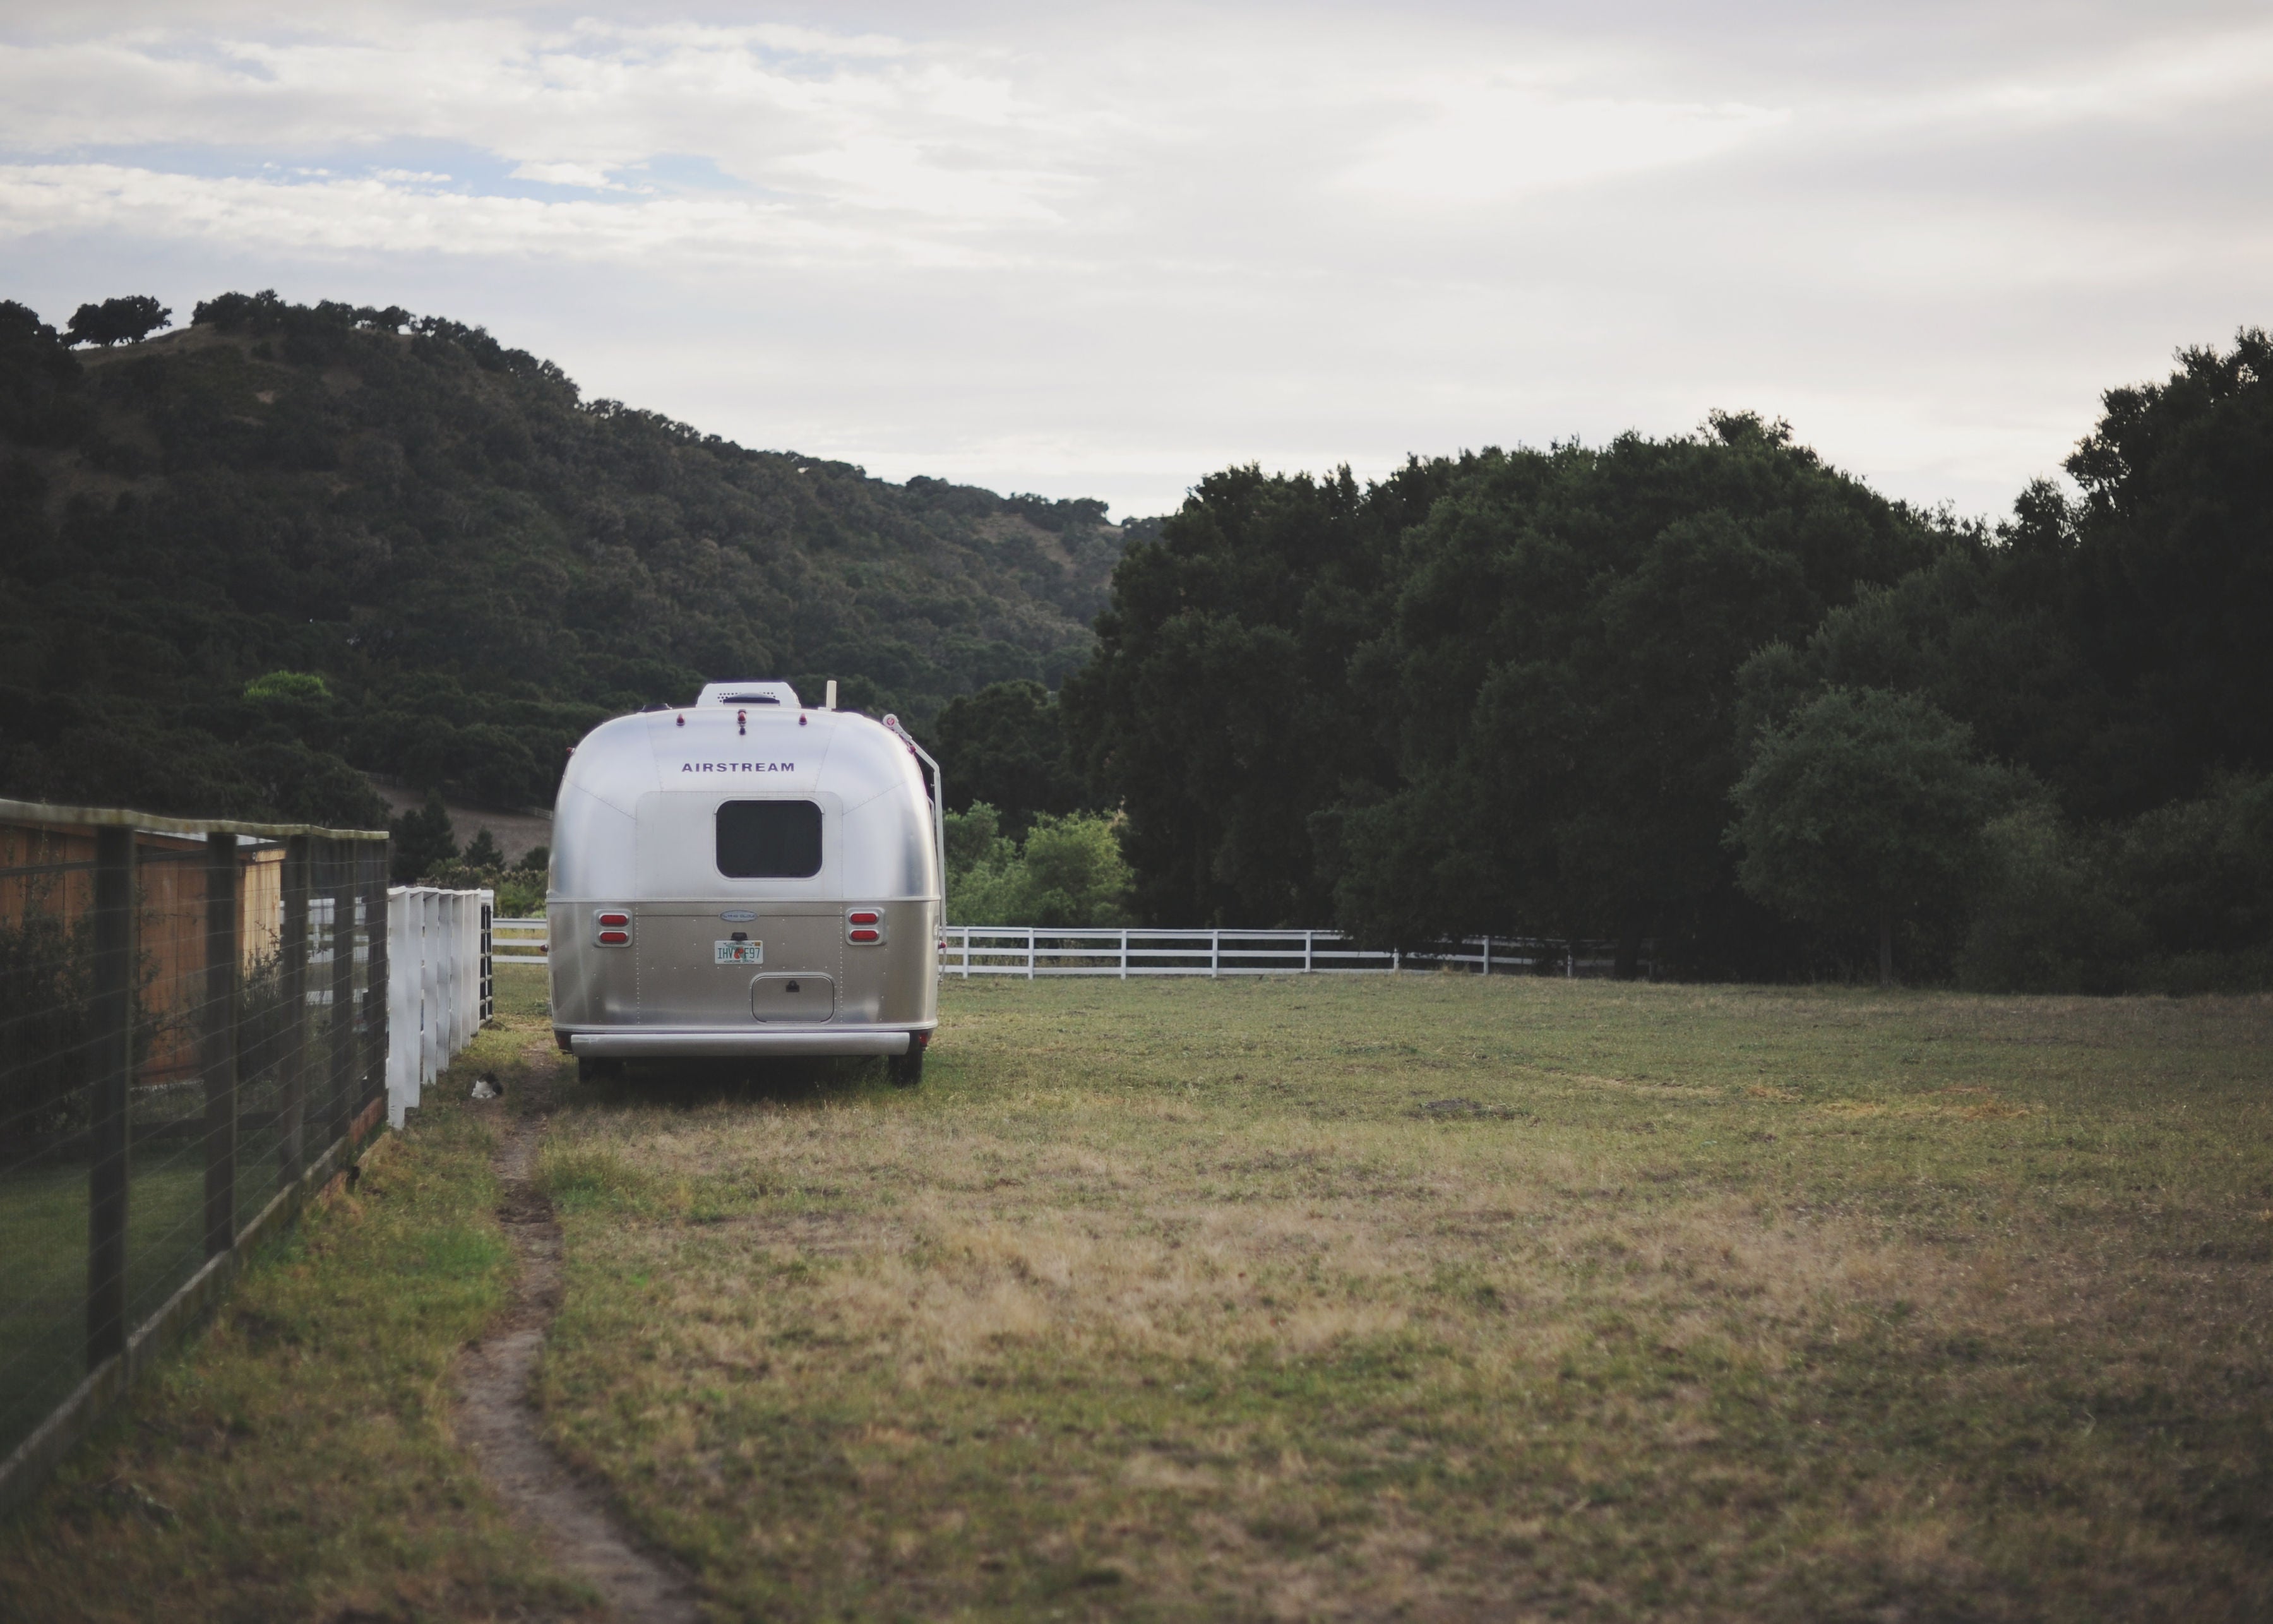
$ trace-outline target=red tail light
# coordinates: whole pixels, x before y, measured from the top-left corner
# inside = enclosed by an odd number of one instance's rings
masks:
[[[857,926],[873,926],[878,924],[881,919],[880,914],[872,910],[852,911],[848,916],[849,923]]]
[[[626,946],[631,941],[630,927],[632,919],[628,910],[604,909],[595,914],[596,938],[598,944],[607,946]]]
[[[627,914],[620,912],[604,912],[597,916],[597,922],[604,927],[627,927],[631,921]]]
[[[628,944],[630,938],[628,931],[615,929],[602,930],[597,936],[600,944],[605,945],[623,945]]]
[[[852,944],[866,945],[879,944],[884,941],[884,914],[881,909],[874,907],[858,907],[848,910],[846,914],[847,941]]]
[[[881,941],[881,933],[874,929],[855,929],[850,934],[850,940],[856,944],[874,944]]]

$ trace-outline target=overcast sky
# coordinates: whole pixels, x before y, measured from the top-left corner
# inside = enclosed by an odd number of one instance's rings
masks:
[[[232,287],[445,313],[559,363],[586,387],[750,443],[1010,489],[1103,496],[1120,515],[1168,510],[1202,473],[1236,462],[1378,475],[1408,453],[1689,430],[1715,406],[1789,417],[1802,440],[1891,495],[1996,515],[2090,426],[2101,389],[2167,372],[2172,350],[2273,320],[2273,10],[2256,4],[1827,4],[971,5],[549,7],[166,3],[8,10],[0,29],[0,287],[60,325],[81,300],[153,292],[176,311]]]

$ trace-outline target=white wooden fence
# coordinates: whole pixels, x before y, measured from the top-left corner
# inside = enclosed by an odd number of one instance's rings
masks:
[[[544,964],[548,962],[549,927],[546,918],[494,919],[491,922],[495,963]]]
[[[941,944],[941,974],[960,976],[1004,975],[1029,979],[1054,976],[1210,976],[1253,974],[1391,973],[1452,966],[1484,974],[1601,975],[1615,968],[1615,944],[1507,936],[1467,937],[1419,951],[1360,948],[1340,932],[1324,930],[956,926],[943,928]],[[538,918],[493,921],[498,963],[547,963],[547,921]]]
[[[390,1041],[386,1071],[388,1121],[400,1130],[407,1111],[418,1106],[424,1086],[446,1069],[453,1056],[469,1043],[494,1010],[491,974],[493,891],[446,891],[426,887],[397,887],[388,890],[388,983]]]
[[[949,975],[1144,977],[1309,974],[1386,974],[1456,967],[1483,974],[1600,975],[1615,967],[1615,944],[1510,936],[1470,936],[1416,950],[1362,948],[1337,930],[1290,929],[1269,929],[949,926],[942,930],[941,971]]]

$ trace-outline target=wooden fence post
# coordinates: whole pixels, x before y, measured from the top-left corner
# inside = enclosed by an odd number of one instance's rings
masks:
[[[126,1339],[126,1238],[129,1189],[130,1090],[133,1060],[138,948],[135,835],[129,827],[105,826],[96,830],[92,1016],[96,1032],[90,1044],[90,1197],[86,1357],[90,1371],[124,1350]]]
[[[208,1258],[226,1252],[234,1244],[237,1138],[237,992],[239,963],[236,836],[214,832],[206,837],[206,953],[204,1003],[200,1023],[200,1060],[205,1086],[205,1250]]]
[[[1488,978],[1491,972],[1491,955],[1492,939],[1487,933],[1482,939],[1482,974]]]
[[[306,1098],[306,1001],[310,929],[311,842],[307,836],[288,838],[282,878],[284,912],[279,987],[283,1004],[278,1068],[279,1187],[291,1184],[305,1168],[304,1138]]]

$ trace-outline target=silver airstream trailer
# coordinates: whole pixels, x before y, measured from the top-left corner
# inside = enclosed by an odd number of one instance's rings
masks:
[[[614,1070],[625,1060],[701,1056],[885,1056],[896,1081],[915,1083],[937,1019],[937,941],[943,912],[943,831],[919,766],[919,749],[890,717],[880,722],[832,708],[806,709],[787,682],[712,683],[692,707],[619,717],[593,730],[571,755],[556,803],[548,898],[551,1005],[557,1041],[588,1071]]]

